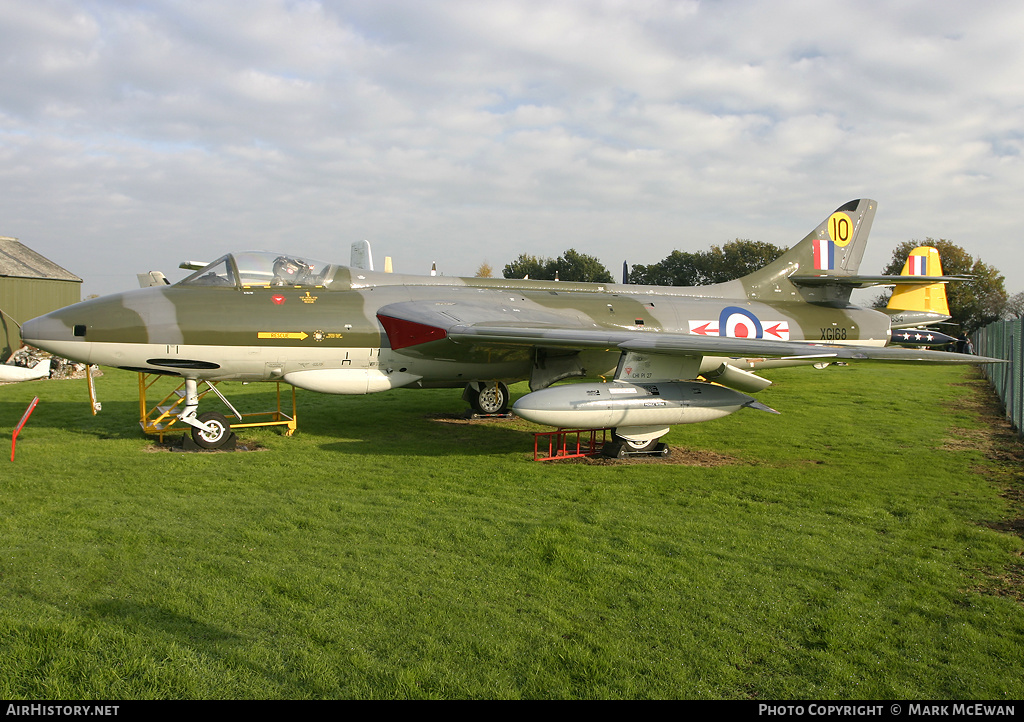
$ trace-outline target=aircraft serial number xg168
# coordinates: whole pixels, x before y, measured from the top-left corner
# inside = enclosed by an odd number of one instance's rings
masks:
[[[772,411],[746,394],[770,385],[754,369],[843,359],[973,364],[991,359],[890,345],[893,329],[944,318],[924,309],[904,308],[895,326],[892,315],[850,304],[851,289],[898,283],[941,284],[954,277],[862,276],[857,273],[877,204],[864,198],[844,204],[779,259],[753,274],[722,284],[687,288],[594,283],[401,275],[319,262],[289,254],[250,252],[228,254],[175,284],[139,289],[78,303],[23,324],[24,342],[79,362],[184,377],[187,403],[179,417],[203,446],[215,447],[227,437],[228,423],[219,413],[198,414],[197,383],[203,380],[284,381],[302,389],[335,394],[367,394],[400,387],[464,387],[466,398],[481,412],[502,412],[508,405],[507,383],[529,379],[531,392],[514,403],[515,414],[548,426],[579,428],[613,428],[616,437],[639,449],[655,444],[671,425],[715,419],[745,407]],[[551,384],[570,377],[613,378],[607,383]]]

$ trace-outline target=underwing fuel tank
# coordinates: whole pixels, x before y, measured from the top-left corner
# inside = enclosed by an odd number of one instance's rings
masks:
[[[701,382],[681,381],[638,384],[617,381],[610,383],[580,383],[552,387],[524,395],[513,406],[513,412],[523,418],[536,423],[563,428],[602,428],[656,426],[703,422],[723,417],[745,407],[778,413],[747,395],[725,387]]]

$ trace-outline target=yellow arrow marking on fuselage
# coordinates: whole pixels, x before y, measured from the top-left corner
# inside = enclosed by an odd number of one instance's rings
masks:
[[[309,336],[304,332],[258,332],[258,339],[292,339],[305,340]]]

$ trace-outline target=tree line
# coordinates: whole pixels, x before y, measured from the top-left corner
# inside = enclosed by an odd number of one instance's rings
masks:
[[[612,275],[596,257],[580,253],[571,248],[555,259],[522,254],[503,268],[503,277],[508,278],[528,278],[538,280],[555,280],[585,282],[600,282],[609,283],[613,281]]]
[[[947,297],[953,322],[968,334],[996,320],[1024,315],[1024,291],[1010,296],[1005,289],[1003,275],[995,268],[948,240],[927,238],[922,241],[906,241],[894,248],[889,264],[881,271],[885,275],[899,275],[910,251],[917,246],[933,246],[939,251],[944,275],[972,275],[972,280],[947,284]],[[714,245],[707,251],[688,252],[675,250],[660,262],[648,265],[632,265],[627,273],[629,284],[676,286],[700,286],[733,280],[757,270],[772,262],[788,249],[763,242],[737,238],[720,246]],[[613,281],[612,275],[599,259],[570,248],[555,259],[522,254],[504,266],[502,273],[505,278],[515,278],[608,283]],[[892,292],[886,292],[875,299],[875,306],[884,306]]]
[[[737,238],[720,246],[713,245],[708,251],[686,252],[676,250],[660,262],[652,265],[632,265],[629,274],[630,284],[690,286],[705,285],[729,281],[756,271],[772,262],[788,249],[768,243]]]

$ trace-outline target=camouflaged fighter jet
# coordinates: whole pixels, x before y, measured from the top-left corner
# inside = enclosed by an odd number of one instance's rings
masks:
[[[638,450],[653,446],[671,425],[716,419],[745,407],[773,411],[747,395],[771,384],[753,372],[759,368],[848,360],[977,363],[986,359],[936,351],[891,347],[891,316],[849,304],[851,289],[908,281],[907,277],[857,275],[876,204],[866,198],[845,203],[788,252],[758,272],[728,283],[688,288],[593,283],[400,275],[315,261],[289,254],[249,252],[228,254],[173,285],[159,285],[78,303],[23,324],[25,342],[76,361],[185,378],[186,404],[180,416],[201,446],[214,449],[228,437],[229,422],[217,412],[198,413],[197,384],[203,380],[284,381],[302,389],[335,394],[368,394],[400,387],[464,387],[464,397],[481,413],[504,412],[509,402],[507,383],[529,379],[531,391],[512,406],[517,415],[553,427],[614,429],[614,436]],[[551,384],[570,377],[612,378],[610,383]],[[937,276],[927,280],[941,284],[955,277]]]

